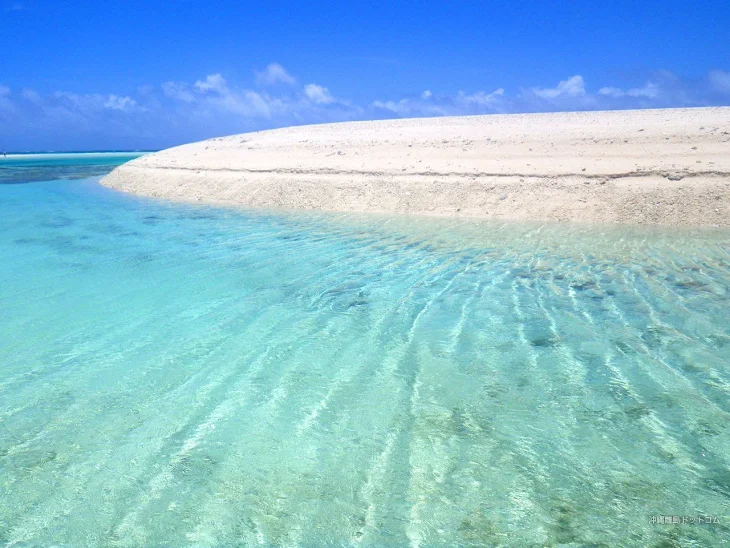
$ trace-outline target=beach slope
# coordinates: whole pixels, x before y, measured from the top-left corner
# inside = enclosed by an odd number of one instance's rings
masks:
[[[708,108],[470,116],[357,122],[291,127],[212,139],[149,154],[119,167],[102,179],[102,184],[125,192],[167,199],[264,208],[375,212],[527,220],[546,220],[651,224],[730,226],[730,107]]]

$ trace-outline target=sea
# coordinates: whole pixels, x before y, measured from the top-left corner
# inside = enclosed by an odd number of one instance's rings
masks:
[[[101,176],[136,154],[94,154],[0,156],[0,546],[439,546],[702,547],[730,545],[730,232],[726,229],[529,223],[241,209],[174,203],[122,194],[98,184]]]

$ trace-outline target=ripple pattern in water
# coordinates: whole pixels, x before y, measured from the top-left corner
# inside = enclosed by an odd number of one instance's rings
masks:
[[[0,544],[130,546],[170,545],[585,546],[719,546],[730,540],[730,240],[727,232],[512,225],[344,216],[251,214],[187,206],[172,206],[122,197],[88,182],[10,185],[0,189]],[[653,525],[652,515],[717,515],[719,524]]]

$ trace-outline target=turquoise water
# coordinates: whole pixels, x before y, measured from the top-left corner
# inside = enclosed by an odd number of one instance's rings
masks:
[[[717,230],[672,230],[463,222],[338,215],[251,213],[142,200],[111,192],[90,179],[0,185],[0,545],[137,546],[343,546],[720,546],[730,541],[730,232]],[[656,524],[651,516],[716,516],[718,523]]]
[[[0,156],[0,184],[15,184],[56,179],[78,179],[106,174],[114,167],[129,160],[143,155],[143,153],[41,153],[39,154],[24,154],[4,156]]]

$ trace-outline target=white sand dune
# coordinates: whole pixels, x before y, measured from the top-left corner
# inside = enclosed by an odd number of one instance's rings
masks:
[[[653,224],[730,226],[730,107],[685,109],[473,116],[357,122],[293,127],[212,139],[147,155],[120,166],[102,180],[102,184],[125,192],[171,199],[265,208],[382,212],[510,219],[559,220]]]

